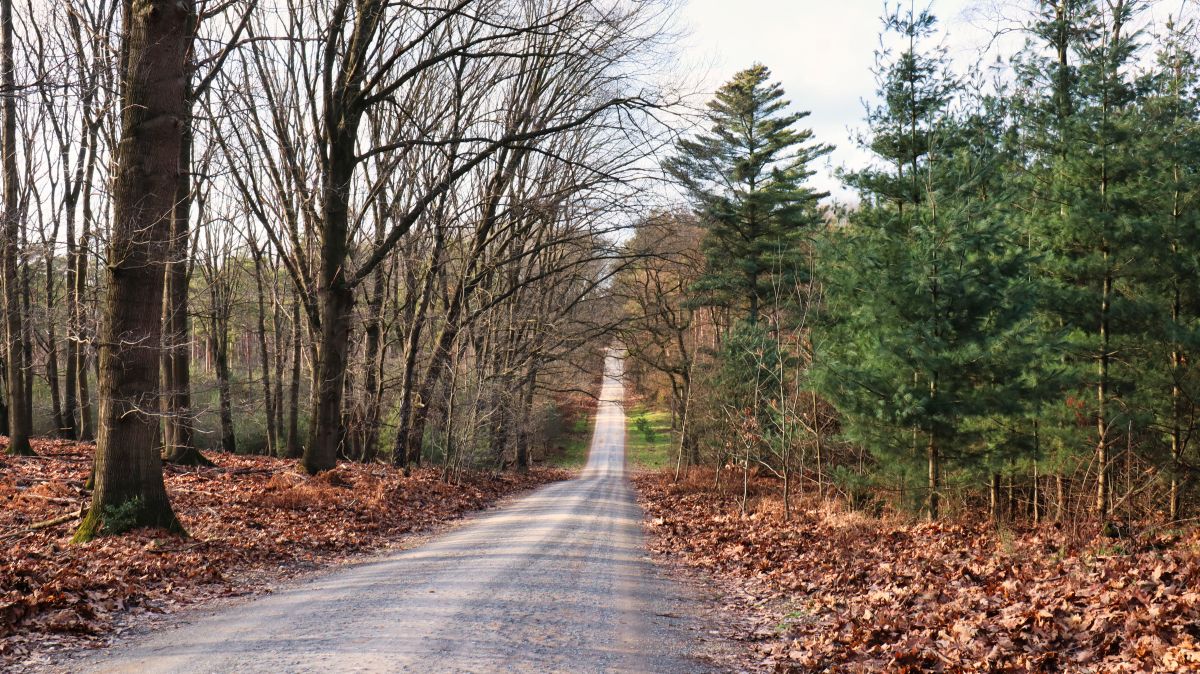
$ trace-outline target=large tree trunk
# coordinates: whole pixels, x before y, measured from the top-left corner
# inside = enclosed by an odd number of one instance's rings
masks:
[[[167,498],[156,440],[159,424],[155,414],[159,386],[164,266],[168,254],[180,167],[179,155],[185,116],[185,56],[195,9],[192,0],[133,0],[126,7],[123,45],[128,56],[123,88],[121,140],[117,148],[113,186],[113,222],[107,274],[107,293],[100,340],[100,422],[94,468],[95,486],[91,507],[76,533],[75,541],[86,541],[100,533],[107,510],[121,506],[133,524],[183,531]]]
[[[348,251],[348,226],[350,185],[354,164],[354,134],[330,143],[330,166],[322,231],[321,265],[319,294],[321,306],[321,328],[316,403],[310,444],[304,449],[303,466],[311,474],[334,468],[344,434],[342,426],[342,408],[353,305],[353,294],[345,270]]]
[[[0,113],[3,129],[0,138],[0,152],[3,156],[3,229],[4,235],[2,269],[7,340],[6,369],[9,443],[7,453],[11,455],[33,455],[29,439],[31,433],[32,411],[25,380],[28,375],[25,359],[25,331],[21,300],[20,274],[17,251],[20,231],[20,198],[17,171],[15,88],[12,0],[1,0],[0,5],[0,84],[5,92]]]

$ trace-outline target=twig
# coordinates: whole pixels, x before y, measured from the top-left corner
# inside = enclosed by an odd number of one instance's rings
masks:
[[[34,531],[60,525],[77,519],[81,519],[86,513],[87,509],[81,506],[78,511],[33,524],[28,527],[27,531]]]
[[[18,529],[2,536],[0,536],[0,540],[7,540],[21,536],[28,533],[56,526],[82,518],[87,513],[87,509],[81,506],[77,512],[71,513],[47,520],[41,521],[22,529]]]
[[[53,497],[36,494],[22,493],[18,495],[21,498],[30,498],[42,500],[55,503],[70,504],[76,503],[76,499],[67,497]]]
[[[238,468],[236,469],[224,469],[224,472],[228,475],[240,475],[258,473],[270,473],[279,472],[274,468]]]

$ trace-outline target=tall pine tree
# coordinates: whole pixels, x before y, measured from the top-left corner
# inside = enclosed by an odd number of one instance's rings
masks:
[[[1200,374],[1192,364],[1200,346],[1200,202],[1200,67],[1195,54],[1200,37],[1194,20],[1179,24],[1168,20],[1159,45],[1154,67],[1139,82],[1146,96],[1139,107],[1133,157],[1137,160],[1134,191],[1146,221],[1141,230],[1149,236],[1143,246],[1152,264],[1142,266],[1151,319],[1144,329],[1144,348],[1139,350],[1133,363],[1139,384],[1136,401],[1161,441],[1151,443],[1151,460],[1167,469],[1168,480],[1166,508],[1170,520],[1182,518],[1183,495],[1190,485],[1187,452],[1200,422]]]
[[[1091,442],[1092,459],[1078,459],[1096,475],[1095,511],[1106,517],[1111,501],[1112,449],[1119,434],[1131,425],[1129,398],[1135,374],[1121,365],[1130,361],[1141,347],[1149,308],[1139,287],[1151,258],[1144,210],[1137,193],[1138,162],[1132,150],[1137,131],[1136,113],[1137,92],[1130,71],[1139,46],[1131,22],[1144,3],[1132,1],[1061,0],[1044,5],[1044,15],[1034,28],[1035,40],[1017,64],[1026,98],[1018,108],[1029,155],[1028,172],[1023,182],[1028,190],[1027,238],[1037,254],[1045,287],[1043,325],[1048,332],[1061,331],[1067,345],[1061,360],[1068,382],[1057,403],[1046,410],[1047,434],[1064,453],[1057,460],[1063,465],[1083,442]]]
[[[886,18],[886,27],[903,45],[898,54],[880,53],[880,106],[869,112],[867,146],[877,158],[876,167],[844,176],[863,199],[846,227],[832,230],[822,249],[821,280],[826,293],[824,318],[814,338],[818,354],[814,382],[839,410],[845,435],[871,450],[881,470],[907,486],[921,471],[925,487],[918,489],[930,519],[938,518],[943,476],[949,466],[974,466],[993,454],[988,429],[1001,418],[1020,415],[1035,382],[1026,369],[1034,349],[1031,317],[1034,295],[1026,257],[1015,238],[1000,171],[1006,160],[999,148],[1003,117],[994,106],[968,114],[954,114],[951,107],[962,96],[962,87],[948,71],[944,49],[923,50],[923,44],[935,36],[936,19],[929,13],[897,12]]]
[[[763,303],[776,300],[779,287],[793,287],[805,265],[801,258],[812,229],[822,218],[817,202],[827,195],[804,185],[813,172],[811,164],[833,148],[813,142],[812,130],[796,128],[809,112],[787,112],[789,105],[781,85],[770,81],[770,71],[764,65],[753,65],[722,86],[708,105],[709,132],[679,142],[677,153],[663,164],[666,171],[687,191],[707,232],[702,245],[707,262],[704,276],[694,287],[699,303],[744,308],[748,321],[757,322]]]

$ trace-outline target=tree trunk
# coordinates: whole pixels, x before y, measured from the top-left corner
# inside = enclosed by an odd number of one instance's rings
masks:
[[[366,339],[366,351],[364,359],[364,391],[365,399],[361,435],[361,452],[360,459],[366,462],[373,461],[378,453],[379,422],[381,414],[382,393],[379,376],[382,365],[383,352],[382,339],[382,317],[385,283],[385,267],[379,264],[374,272],[371,293],[368,304],[365,329]],[[382,245],[383,229],[379,226],[376,235],[376,246]],[[384,215],[380,206],[380,216]]]
[[[1035,526],[1041,523],[1042,516],[1041,491],[1040,478],[1037,461],[1035,460],[1032,466],[1032,491],[1031,495],[1032,507],[1032,521]]]
[[[275,437],[280,446],[277,450],[277,455],[281,457],[285,455],[286,448],[282,446],[286,434],[283,403],[284,389],[284,343],[282,311],[282,305],[279,297],[278,278],[272,274],[272,331],[274,348],[273,355],[274,389],[275,395],[273,400],[274,406],[272,416],[275,420]]]
[[[414,420],[414,388],[420,342],[436,282],[441,270],[441,255],[444,242],[444,234],[440,225],[435,232],[434,246],[429,267],[426,272],[417,305],[413,308],[404,350],[405,361],[403,369],[400,395],[399,424],[393,446],[393,463],[406,468],[409,456],[409,440],[407,432]]]
[[[1172,382],[1171,395],[1170,451],[1172,466],[1169,493],[1168,516],[1171,521],[1178,521],[1181,516],[1181,480],[1183,451],[1182,410],[1182,390],[1179,384],[1183,365],[1183,354],[1179,343],[1174,342],[1170,358]],[[1178,278],[1173,283],[1173,297],[1171,314],[1172,326],[1177,330],[1180,322],[1182,301]],[[1173,220],[1178,220],[1178,194],[1176,194],[1176,204],[1173,210]],[[1172,243],[1172,253],[1178,255],[1177,245]]]
[[[69,191],[64,206],[66,225],[66,299],[67,329],[64,358],[65,362],[64,391],[64,421],[63,436],[69,439],[77,439],[79,426],[78,415],[77,379],[79,326],[77,321],[78,299],[75,277],[77,266],[76,257],[79,253],[76,237],[76,204],[73,198],[74,194]]]
[[[300,444],[298,421],[300,402],[300,390],[302,350],[301,335],[302,329],[299,299],[293,297],[292,310],[292,340],[291,371],[286,448],[286,457],[291,458],[300,458],[302,451]]]
[[[518,471],[527,471],[530,463],[530,446],[532,415],[537,373],[536,369],[531,365],[525,378],[523,395],[521,403],[521,420],[518,430],[516,453],[516,467]]]
[[[228,303],[232,300],[228,296],[223,298],[221,307],[214,306],[213,328],[215,333],[215,361],[218,386],[221,441],[223,451],[232,454],[237,452],[235,431],[233,426],[229,356],[229,328]]]
[[[256,245],[252,243],[255,247],[252,253],[254,260],[257,297],[257,336],[264,400],[264,409],[267,440],[267,454],[274,455],[278,453],[278,438],[276,434],[275,406],[271,383],[271,366],[267,335],[266,318],[266,305],[262,261],[263,251],[259,250]]]
[[[47,381],[50,389],[52,408],[52,419],[55,437],[70,437],[70,430],[67,425],[63,410],[62,395],[59,378],[58,339],[54,318],[55,292],[53,256],[49,254],[46,258],[46,311],[49,318],[47,330],[47,350],[45,368]]]
[[[6,358],[0,354],[0,435],[9,436],[9,416],[8,407],[6,402],[7,382],[7,371]],[[0,348],[0,352],[4,351]]]
[[[213,466],[213,462],[204,456],[195,445],[193,432],[190,388],[191,336],[189,313],[190,218],[192,198],[191,170],[193,137],[189,102],[180,149],[180,172],[177,184],[176,203],[172,221],[171,249],[164,277],[165,286],[163,320],[167,334],[163,361],[164,387],[164,455],[166,461],[174,464]],[[189,27],[190,34],[194,34],[194,27]]]
[[[939,447],[935,435],[931,432],[929,436],[927,448],[928,472],[928,516],[931,521],[938,519],[939,513],[940,465]]]
[[[1111,488],[1110,481],[1109,450],[1107,439],[1108,424],[1107,409],[1109,381],[1109,315],[1112,287],[1112,275],[1107,269],[1102,284],[1101,310],[1099,331],[1100,341],[1100,350],[1098,362],[1097,404],[1097,441],[1096,448],[1097,470],[1097,487],[1095,509],[1098,517],[1103,520],[1108,514]],[[1103,247],[1103,259],[1107,267],[1109,255],[1108,248]]]
[[[123,89],[121,139],[116,151],[113,187],[113,223],[108,260],[107,289],[100,344],[100,425],[94,466],[95,482],[92,503],[73,540],[87,541],[101,532],[106,513],[121,506],[134,524],[183,531],[170,505],[163,482],[161,458],[155,447],[159,424],[154,412],[158,407],[164,266],[168,252],[178,182],[180,145],[185,114],[184,74],[189,27],[195,16],[192,0],[133,0],[126,8],[123,44],[129,56]]]
[[[1002,508],[1000,498],[1001,480],[1001,476],[999,472],[992,472],[989,487],[989,498],[991,509],[991,516],[993,521],[999,523],[1002,518]]]
[[[20,198],[17,172],[16,119],[15,75],[13,33],[12,0],[0,0],[0,87],[7,93],[0,104],[0,116],[2,120],[2,135],[0,139],[0,152],[3,156],[3,229],[4,233],[2,269],[7,341],[6,368],[9,438],[7,453],[11,455],[33,455],[30,443],[32,411],[25,380],[29,373],[25,361],[25,331],[18,259],[20,208]]]
[[[76,368],[78,392],[77,396],[79,425],[78,440],[89,441],[95,439],[95,431],[88,375],[89,357],[89,332],[85,331],[85,327],[88,323],[85,295],[87,286],[88,262],[88,251],[91,241],[93,212],[91,207],[92,173],[89,170],[88,181],[84,184],[83,197],[83,217],[76,261],[75,281],[76,285],[76,353],[77,363]]]
[[[1065,480],[1062,474],[1055,474],[1055,492],[1056,504],[1054,522],[1061,522],[1065,519],[1066,499],[1066,495]]]
[[[313,474],[334,468],[343,436],[342,408],[353,305],[353,293],[346,271],[351,182],[356,162],[355,145],[358,116],[336,120],[336,127],[330,141],[323,216],[321,226],[321,264],[318,294],[321,306],[321,332],[316,399],[310,445],[305,448],[303,463],[307,473]],[[325,112],[332,119],[345,113],[339,104],[338,109]]]

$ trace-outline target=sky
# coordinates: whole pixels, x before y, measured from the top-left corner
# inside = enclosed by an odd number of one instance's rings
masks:
[[[870,97],[876,86],[872,70],[884,3],[880,0],[686,0],[679,19],[685,34],[681,57],[694,68],[703,90],[713,91],[738,71],[758,62],[768,65],[796,109],[812,112],[803,122],[813,129],[817,141],[838,146],[829,158],[830,166],[821,166],[812,183],[843,201],[853,197],[841,188],[831,169],[840,165],[851,167],[864,165],[867,155],[857,148],[850,129],[863,126],[863,97]],[[975,64],[980,45],[985,45],[988,32],[978,10],[979,0],[935,0],[931,8],[950,35],[946,42],[955,63]]]

